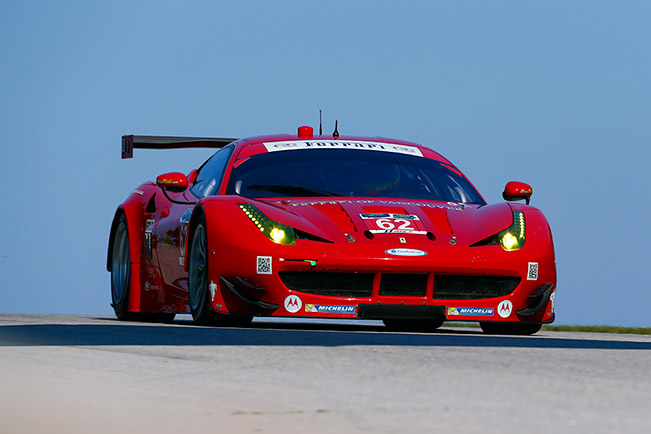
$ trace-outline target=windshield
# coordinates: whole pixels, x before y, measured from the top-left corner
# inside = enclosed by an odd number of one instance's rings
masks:
[[[226,194],[234,194],[254,198],[281,197],[349,196],[362,197],[383,197],[445,201],[479,204],[485,203],[479,194],[466,179],[440,162],[428,158],[384,152],[373,152],[358,150],[326,149],[311,149],[267,153],[255,155],[232,170]]]

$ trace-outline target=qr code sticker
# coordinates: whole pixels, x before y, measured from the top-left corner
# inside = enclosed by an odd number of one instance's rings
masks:
[[[537,280],[538,278],[538,263],[536,262],[532,262],[528,263],[528,271],[527,280]]]
[[[257,274],[272,274],[272,257],[266,256],[258,256],[257,259]]]

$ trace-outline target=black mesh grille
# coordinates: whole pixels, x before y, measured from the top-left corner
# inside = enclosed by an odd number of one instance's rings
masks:
[[[427,280],[428,276],[419,274],[382,274],[381,282],[379,291],[379,295],[384,296],[417,296],[424,297],[426,293]]]
[[[370,297],[374,278],[374,274],[370,273],[342,273],[320,272],[306,272],[280,271],[279,276],[284,285],[293,290],[313,294],[340,297],[359,297],[363,298]]]
[[[521,279],[517,277],[493,276],[476,276],[454,275],[436,275],[434,283],[434,299],[478,299],[498,297],[507,295],[514,291],[519,284]]]

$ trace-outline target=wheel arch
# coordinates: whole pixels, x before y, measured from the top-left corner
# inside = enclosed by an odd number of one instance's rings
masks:
[[[145,218],[144,209],[144,205],[139,199],[132,196],[117,208],[112,221],[107,252],[107,269],[110,273],[112,266],[112,257],[114,246],[114,240],[119,222],[122,215],[126,219],[127,231],[129,242],[129,261],[131,265],[131,270],[129,284],[129,290],[128,311],[133,312],[140,312],[141,284],[141,269],[142,255],[144,243],[144,223]]]

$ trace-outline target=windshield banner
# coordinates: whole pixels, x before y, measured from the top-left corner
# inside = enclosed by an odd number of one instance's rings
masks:
[[[423,157],[421,150],[414,146],[402,145],[388,143],[361,141],[329,140],[300,140],[296,141],[276,142],[263,143],[268,152],[290,150],[315,149],[350,149],[374,151],[389,152],[409,155]]]

